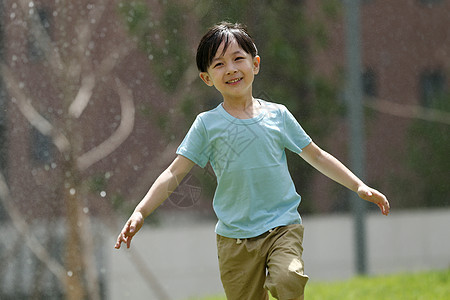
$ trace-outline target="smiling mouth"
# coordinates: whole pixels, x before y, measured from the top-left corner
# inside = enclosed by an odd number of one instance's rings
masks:
[[[238,82],[242,80],[244,78],[237,78],[230,80],[225,83],[229,84],[233,84]]]

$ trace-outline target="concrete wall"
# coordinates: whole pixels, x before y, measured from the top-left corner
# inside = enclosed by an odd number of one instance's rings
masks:
[[[149,277],[154,275],[161,286],[169,295],[169,299],[196,299],[202,296],[222,293],[217,263],[214,228],[214,222],[195,223],[177,217],[167,218],[166,225],[156,228],[147,227],[134,239],[133,251],[113,250],[114,237],[107,238],[108,280],[109,299],[122,299],[126,298],[143,299],[158,299],[149,284]],[[368,270],[370,274],[382,274],[437,269],[445,269],[450,267],[450,209],[403,212],[392,212],[388,218],[378,214],[369,214],[367,221]],[[330,280],[345,279],[355,275],[353,258],[354,254],[353,225],[351,215],[328,215],[326,216],[305,216],[304,256],[306,273],[314,280]],[[142,275],[134,263],[133,258],[141,269],[150,270],[152,274]]]

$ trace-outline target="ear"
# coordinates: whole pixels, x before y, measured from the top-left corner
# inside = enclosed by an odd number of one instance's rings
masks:
[[[253,59],[253,71],[255,75],[259,73],[260,67],[260,56],[255,56]]]
[[[207,72],[201,72],[199,75],[200,77],[205,83],[206,84],[211,87],[214,85],[212,80],[210,76]]]

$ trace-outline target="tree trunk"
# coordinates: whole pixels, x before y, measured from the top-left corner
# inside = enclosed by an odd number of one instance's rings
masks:
[[[65,265],[67,272],[67,290],[65,291],[66,299],[73,300],[84,299],[86,295],[83,272],[83,267],[82,246],[80,232],[80,219],[79,215],[80,211],[80,205],[78,200],[79,186],[79,182],[77,179],[77,174],[73,174],[73,167],[72,159],[71,159],[66,163],[65,174],[66,178],[65,183],[64,199],[66,219],[66,238]]]

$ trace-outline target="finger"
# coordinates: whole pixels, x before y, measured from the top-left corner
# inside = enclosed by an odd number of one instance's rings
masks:
[[[127,248],[129,249],[131,245],[132,236],[128,236],[127,239],[126,244],[127,242]]]
[[[384,215],[388,215],[388,211],[386,207],[387,206],[383,206],[383,213]]]
[[[382,203],[384,204],[378,204],[378,205],[380,208],[382,213],[387,216],[389,213],[389,207],[385,205],[387,203]]]
[[[386,203],[385,201],[386,205],[385,204],[386,211],[386,215],[388,215],[390,211],[390,205],[388,201],[386,199]]]
[[[121,238],[122,241],[125,242],[125,238],[130,234],[130,226],[131,220],[129,220],[124,226],[120,234]]]
[[[122,234],[120,234],[117,239],[115,246],[116,249],[120,249],[121,245],[122,241],[123,242],[122,238]]]

